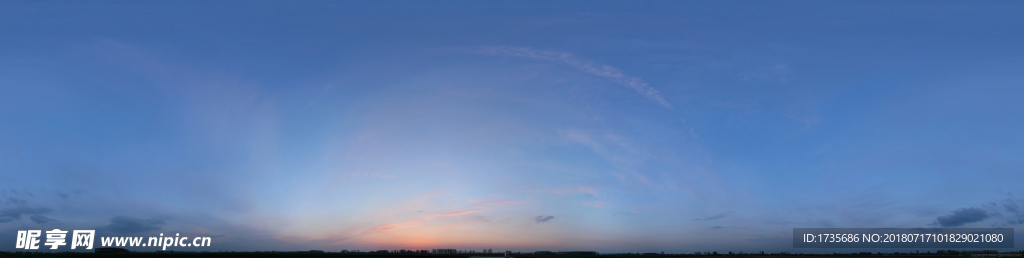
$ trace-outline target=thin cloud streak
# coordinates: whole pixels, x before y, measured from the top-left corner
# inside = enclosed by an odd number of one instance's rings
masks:
[[[401,223],[390,223],[382,224],[366,230],[361,234],[355,238],[361,238],[380,233],[388,232],[393,230],[405,228],[416,227],[423,225],[422,221],[416,220],[418,221],[412,221]]]
[[[719,214],[707,217],[699,218],[694,219],[696,220],[700,220],[704,221],[709,220],[715,220],[725,218],[727,215],[727,213],[722,213],[720,214]]]
[[[524,202],[522,201],[517,201],[501,200],[487,201],[483,201],[477,200],[479,201],[474,201],[475,204],[480,205],[511,205],[520,204]]]
[[[555,218],[554,216],[549,216],[551,215],[545,216],[541,215],[543,216],[538,216],[534,217],[535,224],[536,223],[541,223],[549,221]]]
[[[538,51],[524,47],[482,47],[477,53],[489,55],[508,56],[520,57],[550,61],[573,67],[587,73],[600,77],[608,79],[633,90],[647,98],[656,102],[660,105],[667,108],[672,109],[672,105],[667,102],[658,91],[639,78],[626,75],[620,70],[611,66],[599,64],[589,61],[578,59],[568,53],[548,51]]]
[[[462,211],[458,212],[452,212],[433,215],[439,217],[450,216],[454,216],[461,215],[478,212],[479,211]]]

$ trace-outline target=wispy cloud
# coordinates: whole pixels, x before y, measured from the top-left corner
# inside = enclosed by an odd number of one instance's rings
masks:
[[[555,218],[554,216],[549,216],[551,215],[545,216],[541,215],[543,216],[538,216],[534,217],[535,224],[536,223],[541,223],[549,221]]]
[[[719,214],[707,217],[699,218],[694,219],[696,220],[700,220],[704,221],[711,220],[715,220],[725,218],[727,215],[727,213],[722,213],[720,214]]]
[[[461,215],[478,212],[479,211],[475,210],[473,211],[464,211],[445,213],[437,214],[433,215],[439,217],[450,216],[454,216]]]
[[[596,197],[599,193],[597,189],[591,186],[578,186],[576,187],[565,187],[557,188],[545,191],[548,192],[557,194],[561,195],[572,194],[581,194],[587,197]]]
[[[118,216],[111,219],[111,224],[97,229],[106,230],[114,233],[127,234],[132,234],[160,230],[165,223],[163,220],[154,218],[152,219],[144,219],[126,216]]]
[[[473,202],[476,204],[481,205],[508,205],[524,203],[522,201],[502,200],[492,200],[488,201],[478,200]]]
[[[30,216],[30,219],[38,224],[56,223],[60,222],[56,220],[42,215],[36,214]]]
[[[369,229],[363,232],[362,236],[366,236],[374,234],[381,233],[403,228],[417,227],[423,225],[423,221],[408,221],[410,222],[396,223],[388,223],[379,225]]]
[[[344,174],[342,175],[349,178],[366,177],[372,177],[389,179],[393,179],[396,177],[392,175],[388,175],[374,172],[372,173],[368,172],[364,172],[360,173],[356,172],[358,173],[352,173]]]
[[[596,76],[608,79],[633,90],[647,98],[656,102],[662,106],[670,109],[673,107],[662,96],[658,91],[639,78],[626,75],[620,70],[614,67],[580,59],[573,57],[570,53],[547,51],[537,51],[529,48],[521,47],[481,47],[478,53],[489,55],[510,56],[544,60],[566,65]]]
[[[607,207],[607,203],[606,203],[602,201],[592,201],[594,202],[586,201],[588,202],[583,202],[582,205],[586,206],[595,207],[593,208],[603,209]]]

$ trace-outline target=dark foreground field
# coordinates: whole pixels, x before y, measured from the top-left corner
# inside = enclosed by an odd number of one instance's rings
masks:
[[[328,253],[290,252],[239,252],[177,253],[170,252],[164,253],[147,253],[140,252],[136,253],[0,253],[0,258],[15,257],[22,257],[45,258],[49,257],[60,258],[75,258],[79,257],[88,258],[113,257],[122,258],[166,258],[189,257],[201,258],[206,257],[229,257],[284,258],[289,257],[312,258],[438,258],[503,257],[499,255],[492,256],[482,255],[401,255],[379,254],[350,254]],[[845,257],[873,257],[896,258],[922,258],[965,257],[1024,257],[1024,255],[1017,253],[1006,253],[1002,254],[971,255],[969,254],[949,255],[828,255],[811,254],[803,255],[772,255],[768,256],[754,255],[721,255],[716,257],[688,255],[516,255],[515,258],[674,258],[727,258],[731,257],[742,258],[801,258],[824,257],[834,258]]]

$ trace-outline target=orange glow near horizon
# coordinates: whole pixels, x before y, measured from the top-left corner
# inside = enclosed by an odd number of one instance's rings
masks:
[[[474,223],[457,222],[441,223],[429,219],[381,224],[365,231],[359,237],[345,241],[332,243],[336,246],[368,246],[374,249],[391,249],[426,250],[440,248],[478,248],[482,249],[500,247],[504,248],[543,245],[555,244],[559,242],[535,237],[525,238],[523,234],[517,234],[506,231],[490,232],[494,229],[485,229],[473,226]],[[475,211],[458,212],[434,215],[431,217],[447,217],[475,212]]]

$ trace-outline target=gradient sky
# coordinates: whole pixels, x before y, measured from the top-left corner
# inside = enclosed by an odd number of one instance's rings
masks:
[[[816,252],[812,249],[791,249],[792,227],[1016,227],[1018,249],[1024,245],[1024,80],[1024,1],[330,1],[119,1],[115,2],[7,1],[0,4],[0,214],[0,250],[12,250],[17,229],[97,229],[99,236],[153,236],[163,233],[213,237],[212,250],[473,249],[625,252],[764,251]]]

